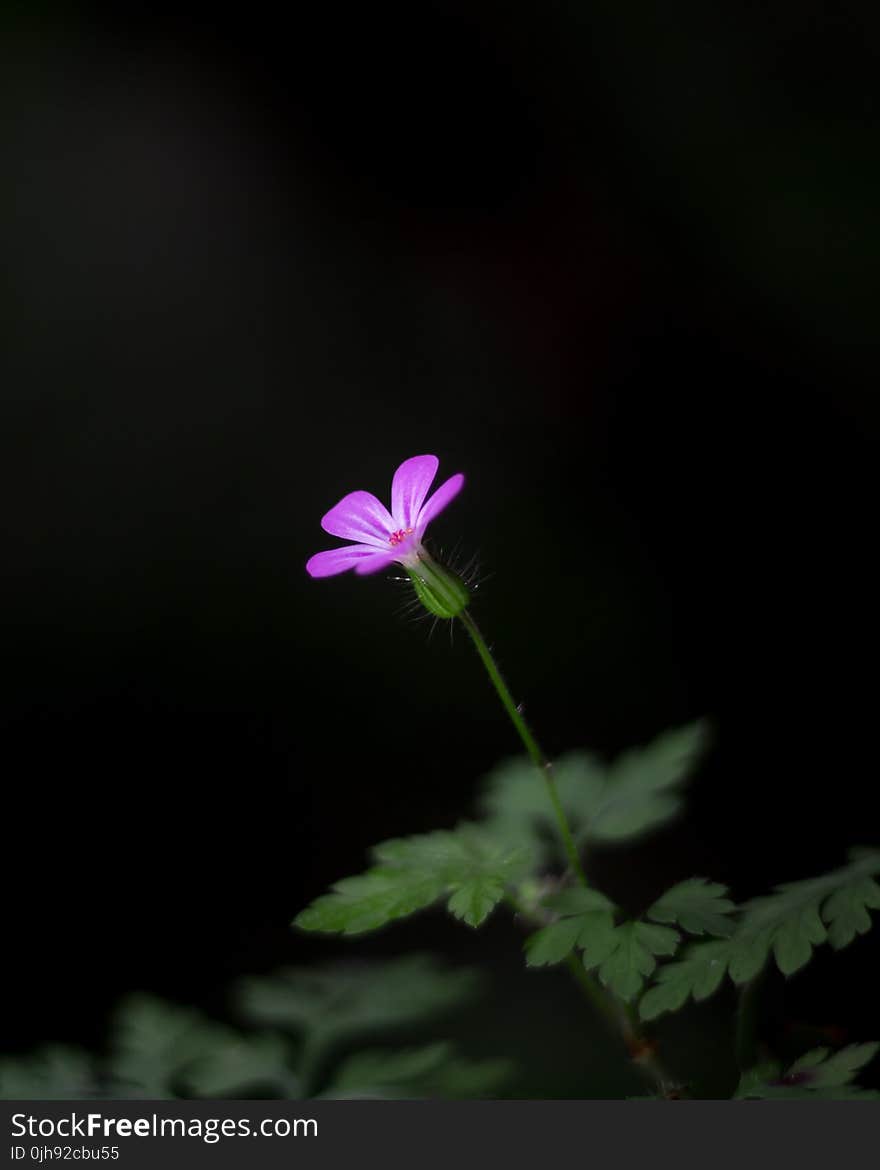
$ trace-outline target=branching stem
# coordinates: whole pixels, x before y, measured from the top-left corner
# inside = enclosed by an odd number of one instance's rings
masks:
[[[560,837],[571,869],[583,887],[588,885],[571,829],[559,796],[551,764],[517,705],[488,645],[471,615],[465,608],[458,616],[471,638],[479,656],[502,703],[535,766],[543,776],[556,819]],[[591,1004],[622,1039],[633,1062],[654,1084],[662,1094],[668,1096],[674,1083],[661,1064],[652,1043],[641,1032],[636,1012],[631,1005],[620,1002],[608,994],[584,967],[577,955],[571,954],[565,960],[570,972]],[[509,899],[517,912],[528,917],[527,911],[513,899]]]
[[[684,1095],[675,1079],[663,1066],[652,1042],[646,1038],[640,1029],[637,1014],[631,1005],[618,1000],[607,992],[585,968],[578,954],[570,953],[564,961],[570,974],[591,1006],[615,1035],[622,1040],[630,1060],[644,1077],[655,1087],[660,1095],[667,1098]],[[505,899],[516,915],[532,926],[537,927],[544,925],[540,918],[523,905],[512,895],[507,895]]]

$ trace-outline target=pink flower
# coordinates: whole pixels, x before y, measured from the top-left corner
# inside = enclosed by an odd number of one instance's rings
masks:
[[[397,468],[392,480],[390,513],[374,495],[365,491],[355,491],[347,495],[321,519],[321,527],[331,535],[358,542],[315,554],[307,561],[306,570],[314,578],[331,576],[352,569],[361,575],[377,572],[396,561],[409,568],[416,567],[423,554],[421,541],[428,524],[449,504],[463,486],[465,476],[457,474],[448,479],[426,500],[427,494],[437,472],[439,461],[435,455],[421,455],[407,459]]]

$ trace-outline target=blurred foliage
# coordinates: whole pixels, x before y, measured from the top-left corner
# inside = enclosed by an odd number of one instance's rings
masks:
[[[451,1043],[439,1039],[402,1050],[373,1047],[333,1057],[333,1053],[368,1035],[375,1042],[383,1033],[425,1027],[440,1015],[475,998],[481,983],[472,971],[446,969],[426,955],[382,962],[329,965],[247,980],[238,991],[238,1005],[251,1030],[243,1033],[191,1009],[146,995],[131,996],[120,1005],[111,1027],[107,1053],[95,1055],[74,1048],[51,1047],[22,1058],[8,1058],[0,1062],[0,1098],[11,1099],[150,1098],[302,1098],[311,1096],[380,1098],[481,1096],[499,1090],[512,1073],[508,1062],[474,1061],[460,1054]]]
[[[336,1071],[321,1097],[337,1099],[356,1097],[380,1096],[384,1098],[417,1096],[451,1098],[484,1097],[491,1094],[510,1077],[511,1067],[506,1061],[468,1061],[458,1057],[450,1043],[439,1042],[422,1047],[397,1050],[369,1050],[355,1054],[343,1062]]]
[[[624,752],[608,766],[593,754],[578,751],[561,756],[553,767],[560,798],[579,846],[632,841],[666,825],[683,810],[683,790],[708,742],[708,725],[700,721],[665,733],[647,745]],[[535,781],[534,766],[524,757],[503,762],[487,776],[479,806],[485,815],[487,829],[502,842],[530,847],[541,860],[551,857],[558,847],[555,822],[545,792]]]
[[[237,997],[243,1017],[258,1024],[271,1026],[293,1036],[298,1044],[298,1065],[311,1084],[326,1064],[328,1055],[355,1040],[412,1028],[463,1006],[478,994],[483,984],[474,970],[448,970],[426,955],[412,955],[382,962],[351,962],[306,969],[289,969],[274,976],[248,979],[241,983]]]
[[[99,1095],[94,1063],[90,1053],[75,1048],[52,1045],[24,1057],[0,1059],[0,1096],[4,1099],[39,1099],[44,1100],[88,1098]]]

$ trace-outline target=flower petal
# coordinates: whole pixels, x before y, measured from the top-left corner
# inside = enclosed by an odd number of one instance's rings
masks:
[[[451,477],[442,484],[425,503],[418,516],[414,526],[418,535],[422,534],[427,526],[451,501],[461,489],[464,483],[464,475],[460,473]]]
[[[357,541],[376,547],[387,548],[390,536],[395,529],[391,516],[383,504],[371,493],[364,491],[355,491],[347,495],[321,519],[321,526],[326,532],[344,539]]]
[[[306,565],[307,572],[314,578],[320,578],[335,575],[354,568],[368,559],[381,554],[374,547],[361,544],[355,544],[317,553],[309,559]]]
[[[379,550],[371,550],[370,555],[359,560],[355,570],[358,575],[368,575],[379,571],[395,562],[398,558],[397,551],[386,553]]]
[[[413,527],[438,469],[439,461],[435,455],[421,455],[407,459],[397,469],[393,477],[391,493],[391,512],[396,526],[405,529]]]

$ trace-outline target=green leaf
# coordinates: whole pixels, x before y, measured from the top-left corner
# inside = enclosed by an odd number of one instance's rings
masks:
[[[785,974],[793,973],[806,964],[811,957],[814,945],[822,943],[827,935],[817,907],[811,906],[804,906],[793,911],[778,927],[773,935],[773,948],[778,967]]]
[[[382,865],[404,872],[427,870],[433,873],[449,895],[448,908],[452,914],[472,926],[479,926],[503,897],[507,885],[512,885],[530,869],[532,858],[526,849],[511,848],[495,839],[481,827],[465,824],[450,832],[440,831],[415,837],[392,840],[375,847],[373,854]]]
[[[852,942],[856,936],[866,933],[871,928],[872,922],[868,909],[880,909],[880,885],[870,877],[865,876],[835,891],[828,899],[823,907],[822,916],[828,927],[828,939],[834,949],[840,949]]]
[[[97,1096],[97,1077],[90,1055],[82,1050],[57,1045],[53,1045],[24,1056],[0,1059],[0,1098],[7,1100],[74,1100]]]
[[[182,1084],[196,1097],[241,1098],[246,1092],[252,1096],[257,1089],[265,1096],[268,1090],[283,1098],[302,1097],[302,1082],[292,1069],[291,1053],[287,1042],[281,1037],[269,1034],[245,1036],[235,1033],[230,1029],[217,1036],[215,1042],[196,1059],[181,1077]]]
[[[301,1043],[296,1067],[308,1095],[321,1083],[332,1051],[353,1041],[381,1035],[385,1039],[396,1032],[420,1027],[472,999],[482,984],[478,973],[469,969],[449,969],[427,955],[414,955],[386,961],[354,961],[283,971],[274,976],[247,979],[239,986],[238,1001],[245,1017],[259,1024],[277,1027],[294,1034]]]
[[[656,966],[656,956],[674,954],[679,942],[679,934],[668,927],[637,921],[624,923],[607,932],[598,932],[595,941],[586,940],[583,965],[588,969],[597,967],[600,981],[621,998],[627,1001],[634,999],[641,991],[645,978],[653,973]]]
[[[703,878],[692,878],[678,884],[669,890],[648,909],[646,916],[657,922],[676,924],[688,933],[698,935],[704,934],[725,937],[733,933],[734,925],[729,916],[736,911],[735,904],[726,897],[727,888],[721,884],[710,882]]]
[[[275,1026],[294,1033],[311,1045],[318,1036],[322,1042],[337,1041],[423,1023],[472,999],[481,986],[477,973],[469,969],[449,969],[428,956],[414,955],[386,961],[354,961],[283,971],[275,975],[244,980],[238,990],[237,1000],[246,1018],[259,1024]]]
[[[574,887],[546,896],[542,901],[542,906],[562,916],[574,916],[603,911],[611,913],[615,910],[614,903],[599,891],[593,888]]]
[[[604,895],[593,889],[571,889],[544,899],[543,906],[556,911],[561,916],[558,920],[540,929],[525,942],[526,960],[529,967],[561,962],[576,948],[582,948],[584,966],[588,969],[598,968],[599,979],[622,999],[630,1000],[639,994],[645,978],[655,970],[657,955],[672,955],[679,944],[679,933],[669,927],[640,921],[629,922],[614,926],[614,905]]]
[[[797,1060],[780,1077],[778,1065],[762,1066],[744,1073],[735,1095],[739,1098],[777,1098],[880,1099],[880,1093],[866,1090],[852,1083],[857,1073],[873,1059],[880,1047],[879,1043],[863,1043],[848,1046],[831,1055],[826,1047],[811,1050]]]
[[[579,844],[618,842],[633,839],[661,826],[678,814],[682,805],[681,790],[707,740],[707,726],[702,721],[663,735],[645,747],[626,752],[609,766],[590,753],[576,752],[561,757],[553,767],[559,797]],[[486,778],[480,805],[492,834],[511,844],[529,847],[541,863],[558,853],[556,826],[546,793],[531,762],[519,758],[503,763]]]
[[[111,1054],[108,1066],[113,1095],[163,1099],[180,1097],[186,1072],[195,1061],[208,1057],[226,1040],[227,1032],[225,1028],[190,1009],[146,995],[134,995],[124,1000],[117,1011],[111,1036]]]
[[[453,1046],[445,1041],[420,1047],[397,1050],[368,1050],[351,1055],[339,1066],[321,1097],[331,1099],[472,1098],[485,1096],[496,1091],[510,1075],[511,1067],[505,1060],[473,1061],[457,1055]]]
[[[764,966],[771,947],[771,935],[767,931],[751,934],[747,931],[741,930],[736,937],[735,943],[731,945],[728,966],[728,975],[738,985],[749,982],[758,975]]]
[[[812,1068],[821,1063],[828,1057],[830,1050],[828,1047],[819,1047],[809,1051],[802,1056],[791,1065],[788,1074],[799,1073]]]
[[[446,896],[450,912],[470,926],[480,926],[504,895],[505,888],[526,873],[532,860],[527,850],[501,843],[476,825],[463,825],[453,831],[443,831],[387,841],[371,850],[377,864],[364,874],[338,881],[330,893],[323,895],[297,916],[294,923],[303,930],[355,934],[371,931],[427,907]]]
[[[719,987],[727,971],[730,958],[730,946],[727,940],[692,944],[683,951],[681,958],[660,967],[656,975],[655,984],[646,991],[639,1003],[639,1011],[643,1020],[651,1020],[666,1012],[678,1010],[690,997],[699,1002],[712,995]]]
[[[596,967],[614,954],[618,944],[618,937],[612,916],[608,914],[588,914],[581,918],[582,927],[578,941],[584,951],[583,960],[586,967]]]
[[[592,812],[584,831],[585,839],[595,841],[618,841],[631,839],[666,824],[680,812],[682,805],[681,789],[691,773],[708,740],[708,726],[700,721],[663,734],[646,746],[623,753],[609,769],[605,789],[598,805]]]
[[[357,934],[377,929],[392,921],[408,916],[433,904],[444,893],[444,884],[434,875],[421,876],[417,872],[376,868],[364,874],[340,880],[332,888],[332,892],[319,897],[296,917],[294,924],[306,931],[334,932]]]
[[[482,876],[460,884],[449,897],[447,907],[453,916],[473,927],[479,926],[488,916],[504,895],[504,881],[498,878],[489,876]]]
[[[752,1082],[744,1082],[745,1091],[737,1090],[736,1097],[741,1097],[782,1100],[782,1099],[875,1100],[880,1099],[880,1093],[853,1085],[830,1088],[813,1088],[807,1085],[792,1085],[782,1084],[761,1085],[756,1083],[750,1088]]]
[[[761,971],[772,953],[780,970],[787,975],[799,970],[811,957],[814,947],[827,939],[836,947],[844,946],[872,925],[867,909],[880,906],[880,888],[870,875],[880,872],[880,850],[864,849],[851,852],[849,865],[821,877],[782,885],[766,897],[756,898],[741,908],[741,918],[732,936],[722,941],[692,943],[677,960],[660,968],[653,987],[641,998],[640,1013],[645,1020],[682,1006],[689,996],[699,1000],[716,991],[726,972],[736,985],[750,981]]]
[[[613,903],[596,889],[572,888],[547,897],[542,901],[542,906],[558,914],[560,919],[540,929],[527,939],[525,945],[527,965],[534,966],[554,964],[563,960],[578,946],[597,946],[599,937],[609,935],[613,930]]]
[[[569,918],[560,920],[542,928],[528,938],[525,943],[526,961],[528,966],[552,965],[560,962],[574,950],[583,929],[583,924],[580,918]]]
[[[796,1071],[800,1074],[809,1076],[811,1083],[817,1087],[831,1087],[849,1084],[860,1070],[873,1060],[880,1048],[877,1041],[850,1045],[823,1059],[818,1058],[806,1063],[804,1057],[789,1069],[788,1076],[792,1076]]]
[[[485,778],[479,804],[487,828],[493,835],[512,846],[529,849],[538,864],[543,864],[559,854],[558,829],[543,779],[527,757],[515,757],[501,763]],[[576,830],[599,803],[606,784],[606,768],[598,758],[586,753],[573,753],[558,759],[553,768],[557,791],[569,821]]]
[[[810,960],[814,947],[828,939],[838,948],[848,944],[859,933],[864,933],[872,924],[866,909],[880,906],[880,889],[870,875],[880,872],[880,850],[865,850],[854,856],[849,865],[822,877],[780,885],[772,894],[752,900],[742,908],[742,921],[733,938],[733,956],[729,970],[734,982],[741,983],[750,979],[762,968],[771,950],[780,970],[787,975],[797,971]]]
[[[270,1033],[240,1033],[189,1008],[145,995],[134,995],[121,1002],[112,1023],[106,1060],[76,1049],[49,1047],[21,1057],[0,1060],[0,1095],[8,1099],[144,1098],[262,1096],[301,1098],[325,1079],[328,1049],[334,1043],[350,1045],[354,1038],[420,1027],[442,1013],[460,1007],[480,985],[476,972],[446,968],[427,956],[409,956],[400,960],[336,964],[245,981],[239,997],[251,1017],[296,1033],[296,1039]],[[443,1045],[433,1045],[431,1051],[399,1061],[366,1085],[393,1080],[388,1095],[403,1095],[404,1080],[419,1088],[419,1095],[461,1096],[481,1095],[499,1083],[506,1067],[496,1061],[468,1061]]]

